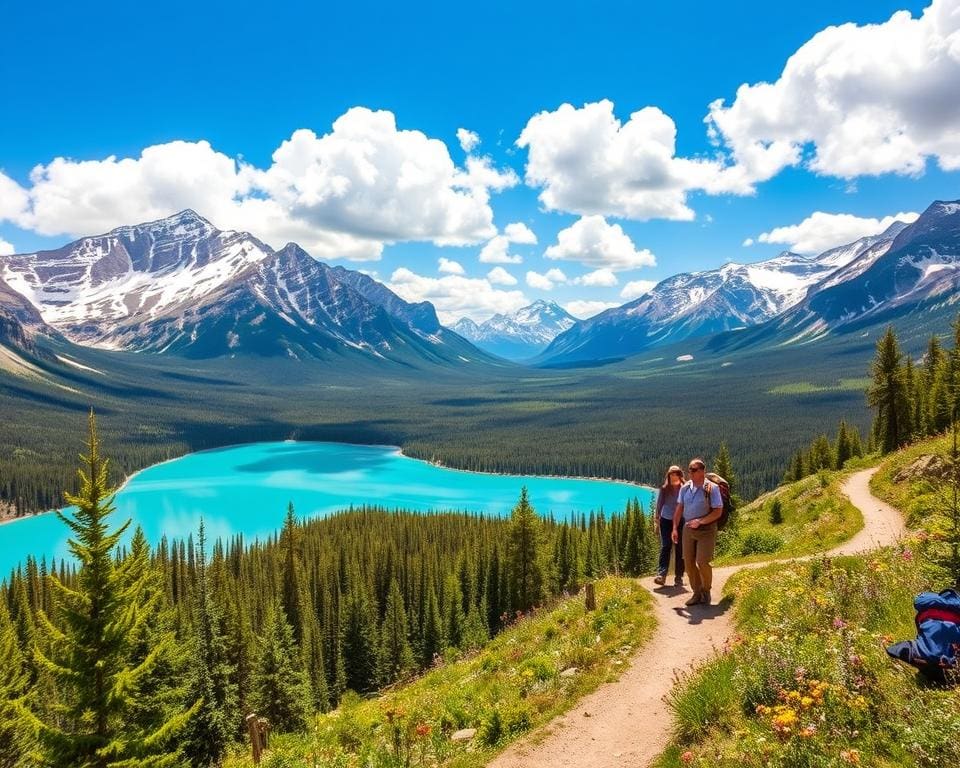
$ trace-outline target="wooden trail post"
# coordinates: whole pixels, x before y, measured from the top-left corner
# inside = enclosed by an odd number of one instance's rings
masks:
[[[585,608],[588,613],[596,609],[595,586],[594,582],[588,582],[585,586]]]
[[[269,727],[268,721],[264,718],[260,718],[255,713],[251,713],[246,716],[245,720],[250,737],[253,761],[255,765],[260,763],[263,751],[268,747]]]

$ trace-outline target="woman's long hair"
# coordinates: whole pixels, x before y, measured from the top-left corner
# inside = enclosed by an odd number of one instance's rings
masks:
[[[682,470],[679,471],[675,470],[668,470],[664,477],[664,481],[659,491],[666,493],[672,491],[672,486],[670,483],[670,478],[671,474],[679,474],[681,481],[681,486],[685,480]]]

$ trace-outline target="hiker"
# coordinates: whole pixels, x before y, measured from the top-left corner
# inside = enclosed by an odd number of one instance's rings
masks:
[[[656,584],[661,585],[665,583],[669,569],[671,550],[674,550],[675,572],[674,586],[683,586],[684,565],[681,542],[674,542],[672,535],[674,517],[680,489],[684,481],[683,471],[679,466],[673,465],[667,471],[664,482],[659,491],[657,499],[654,524],[660,539],[660,550],[657,576],[653,579]],[[679,536],[682,540],[682,519],[678,525]]]
[[[704,459],[698,457],[691,460],[688,468],[690,478],[680,489],[673,522],[672,539],[675,544],[680,541],[679,526],[682,520],[685,529],[682,540],[682,551],[684,563],[689,576],[692,595],[686,602],[687,606],[711,604],[712,570],[711,563],[714,553],[718,528],[717,522],[723,514],[723,499],[718,484],[706,480]]]

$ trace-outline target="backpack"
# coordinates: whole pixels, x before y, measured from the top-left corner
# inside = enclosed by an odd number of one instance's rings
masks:
[[[954,589],[946,589],[939,593],[925,592],[916,597],[914,603],[916,614],[917,639],[903,642],[887,647],[886,652],[892,657],[918,668],[925,676],[938,681],[946,681],[946,671],[959,667],[960,661],[960,593]]]
[[[726,479],[713,472],[707,472],[705,475],[705,482],[704,487],[708,500],[712,491],[709,484],[715,484],[719,489],[722,500],[722,510],[721,515],[716,522],[718,530],[723,530],[727,524],[733,509],[733,503],[731,497],[729,484]]]

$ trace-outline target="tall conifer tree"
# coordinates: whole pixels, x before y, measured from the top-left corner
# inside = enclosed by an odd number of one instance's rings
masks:
[[[42,763],[59,768],[155,767],[173,765],[179,757],[161,746],[193,714],[190,709],[166,720],[157,730],[143,731],[129,714],[135,709],[138,687],[153,669],[167,639],[161,638],[145,657],[132,662],[131,638],[138,637],[157,605],[145,595],[149,594],[142,559],[119,560],[118,545],[130,523],[129,519],[111,532],[108,519],[113,512],[113,491],[108,484],[108,462],[102,458],[93,410],[88,417],[87,455],[81,457],[84,467],[79,470],[79,493],[65,494],[66,502],[76,509],[72,513],[56,512],[73,534],[68,546],[81,567],[72,587],[50,575],[58,625],[54,625],[44,613],[38,614],[45,632],[51,639],[49,651],[34,645],[34,655],[44,673],[56,682],[62,697],[62,713],[55,723],[32,718],[38,733]]]

